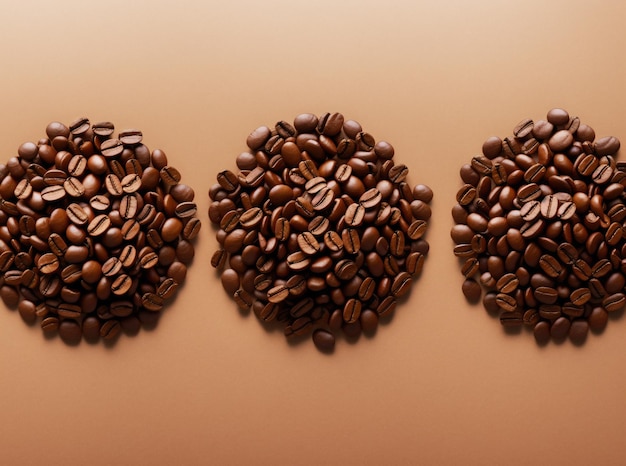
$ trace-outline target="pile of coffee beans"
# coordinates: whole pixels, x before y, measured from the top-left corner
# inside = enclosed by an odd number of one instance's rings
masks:
[[[609,314],[621,310],[626,303],[624,288],[626,281],[625,206],[626,163],[615,161],[621,143],[614,137],[595,138],[595,131],[561,108],[549,110],[546,120],[523,119],[514,129],[511,138],[491,137],[484,142],[482,152],[461,168],[460,173],[464,185],[458,191],[452,213],[455,223],[450,235],[456,244],[453,253],[462,260],[462,272],[466,278],[461,289],[470,302],[480,301],[483,287],[486,292],[482,300],[487,311],[498,314],[503,327],[531,327],[538,344],[562,340],[568,336],[576,345],[584,342],[590,329],[597,332],[605,328]]]
[[[191,240],[197,236],[200,226],[192,188],[180,182],[182,175],[168,161],[165,153],[158,149],[151,152],[142,142],[141,130],[125,130],[114,137],[114,124],[106,122],[91,125],[88,119],[82,117],[68,126],[54,121],[45,128],[47,136],[36,143],[26,142],[19,147],[17,155],[0,168],[0,296],[8,307],[17,307],[23,319],[30,324],[39,321],[44,332],[59,335],[68,343],[78,343],[83,336],[90,341],[116,338],[121,330],[134,335],[143,325],[154,326],[167,299],[171,299],[185,279],[187,268],[195,253]]]
[[[292,124],[281,120],[273,128],[262,126],[253,131],[247,139],[248,151],[238,155],[236,162],[239,172],[224,170],[217,175],[217,183],[210,190],[209,219],[220,228],[216,236],[221,248],[212,256],[212,265],[220,270],[223,287],[243,310],[251,308],[262,322],[279,322],[287,337],[311,334],[315,344],[321,351],[333,351],[336,332],[342,330],[350,339],[377,329],[379,318],[393,313],[398,299],[409,292],[413,279],[422,269],[428,246],[424,236],[431,213],[429,205],[433,192],[423,184],[413,188],[407,183],[408,167],[393,162],[394,148],[387,142],[377,141],[354,120],[345,120],[341,113],[327,113],[319,117],[312,114],[299,114]]]

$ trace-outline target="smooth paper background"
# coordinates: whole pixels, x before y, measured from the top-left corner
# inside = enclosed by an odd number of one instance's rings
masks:
[[[626,5],[619,1],[371,1],[132,1],[113,0],[108,2],[38,1],[3,2],[0,6],[0,156],[6,161],[23,141],[40,139],[49,120],[69,122],[80,116],[113,121],[118,129],[141,128],[148,147],[163,149],[196,192],[203,228],[186,284],[155,330],[121,338],[114,347],[84,344],[72,348],[23,323],[17,313],[0,305],[0,464],[156,464],[625,464],[626,455],[623,439],[626,425],[626,320],[612,319],[603,335],[591,335],[583,348],[566,343],[538,348],[529,332],[509,336],[481,306],[468,306],[460,290],[462,279],[449,236],[459,167],[480,151],[481,143],[490,135],[508,136],[517,122],[526,117],[540,119],[551,107],[562,106],[596,129],[597,136],[614,135],[626,142]],[[333,356],[318,353],[310,342],[290,346],[279,332],[266,332],[253,315],[243,317],[223,290],[209,260],[218,243],[207,217],[208,189],[221,169],[232,168],[250,130],[304,112],[338,111],[360,122],[368,132],[395,145],[397,160],[410,166],[410,182],[429,184],[436,193],[428,238],[432,247],[422,276],[392,321],[372,337],[350,344],[340,338]]]

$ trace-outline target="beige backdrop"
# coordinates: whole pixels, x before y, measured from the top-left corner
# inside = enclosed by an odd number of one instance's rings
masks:
[[[483,140],[492,134],[506,136],[523,117],[541,118],[552,106],[562,106],[595,128],[598,135],[615,135],[626,141],[626,5],[618,0],[446,1],[198,1],[113,0],[105,2],[23,0],[0,5],[0,155],[6,161],[23,141],[39,139],[50,120],[69,122],[79,116],[115,122],[118,128],[139,127],[150,148],[162,148],[196,192],[204,226],[186,285],[154,331],[123,339],[113,348],[97,345],[65,346],[59,339],[45,340],[39,328],[27,327],[16,313],[0,306],[0,464],[591,464],[626,463],[626,320],[612,320],[602,336],[592,335],[581,349],[569,343],[538,348],[529,332],[510,337],[480,306],[467,305],[460,290],[461,278],[449,235],[459,166],[479,151]],[[353,345],[340,340],[332,357],[318,353],[310,342],[290,347],[280,333],[266,332],[253,316],[243,317],[225,294],[208,261],[217,241],[207,218],[207,192],[219,170],[233,167],[251,129],[305,112],[339,111],[360,122],[368,132],[395,145],[397,159],[410,166],[410,181],[429,184],[435,192],[430,231],[431,252],[422,277],[391,323]]]

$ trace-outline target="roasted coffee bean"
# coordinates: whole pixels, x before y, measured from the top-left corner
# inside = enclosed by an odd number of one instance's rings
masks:
[[[194,217],[197,212],[197,207],[195,203],[191,202],[181,202],[176,206],[175,211],[176,216],[180,218],[187,218]],[[247,214],[250,216],[255,217],[257,211],[254,211],[253,214]]]
[[[491,173],[493,165],[492,161],[488,158],[483,156],[474,156],[471,161],[471,166],[475,171],[481,175],[488,175]]]
[[[110,203],[109,198],[104,195],[96,195],[89,200],[90,205],[94,210],[99,211],[106,211],[110,208]]]
[[[57,271],[60,265],[59,257],[52,253],[48,253],[41,256],[37,262],[37,266],[42,274],[49,274],[53,273]]]
[[[395,309],[397,304],[396,299],[392,296],[388,296],[382,300],[378,306],[376,310],[379,316],[383,317],[389,315],[393,313]]]
[[[31,195],[33,190],[31,185],[28,179],[21,179],[17,184],[14,191],[14,195],[17,199],[21,200],[28,199]]]
[[[615,293],[605,297],[602,302],[603,308],[608,312],[614,312],[619,310],[623,308],[626,303],[626,294],[619,292],[621,293]]]
[[[99,236],[106,232],[110,226],[111,222],[109,217],[105,214],[97,216],[91,221],[87,227],[88,233],[92,236]]]
[[[523,318],[523,313],[518,311],[505,311],[500,316],[500,321],[502,326],[507,327],[516,327],[520,326],[524,323]]]
[[[349,299],[346,303],[343,309],[343,316],[344,322],[349,323],[354,323],[359,319],[362,308],[362,304],[359,300],[355,299]]]
[[[330,331],[322,329],[317,329],[312,333],[312,338],[315,345],[320,351],[325,352],[333,352],[335,345],[335,337]]]
[[[460,205],[465,206],[469,205],[476,197],[477,193],[475,187],[469,184],[466,184],[459,190],[456,197],[457,201]]]
[[[411,275],[407,272],[400,272],[394,279],[391,288],[391,293],[394,297],[398,298],[406,294],[410,289],[412,280]]]
[[[562,267],[558,260],[552,256],[545,253],[539,260],[539,266],[544,272],[547,276],[555,278],[559,276],[562,271]]]
[[[527,222],[532,222],[536,220],[542,213],[543,200],[541,204],[539,201],[534,200],[529,202],[528,202],[523,205],[520,210],[520,214],[522,219]]]
[[[124,193],[120,179],[116,175],[111,173],[106,176],[105,181],[105,185],[107,190],[110,195],[115,196],[120,196]]]
[[[529,135],[533,130],[534,124],[533,120],[529,119],[525,119],[518,123],[513,130],[514,137],[523,138]]]
[[[74,177],[69,177],[64,181],[63,186],[67,195],[71,197],[82,197],[85,193],[85,188],[82,182],[78,179]]]
[[[364,219],[365,213],[365,208],[360,204],[354,203],[349,205],[347,209],[344,217],[346,224],[352,227],[357,227],[361,225]]]
[[[501,309],[506,312],[513,312],[517,309],[518,305],[516,299],[509,295],[502,293],[498,293],[496,296],[496,302]]]
[[[89,217],[83,208],[79,205],[75,203],[67,205],[66,211],[67,217],[70,221],[76,225],[81,226],[85,225],[88,221]]]
[[[242,226],[247,229],[252,228],[260,223],[264,215],[260,208],[254,207],[241,213],[239,217],[239,221]],[[177,211],[180,206],[184,206],[186,204],[193,204],[192,207],[195,213],[195,204],[191,203],[185,203],[177,205]],[[184,216],[178,215],[179,217],[184,218]]]
[[[127,129],[119,133],[119,138],[122,143],[126,145],[136,145],[141,143],[143,136],[141,130],[131,129]]]
[[[330,221],[326,218],[321,216],[317,216],[312,219],[309,223],[308,228],[309,232],[315,236],[321,236],[325,234],[329,227]]]
[[[41,192],[41,196],[44,201],[49,202],[53,202],[58,201],[64,198],[66,194],[65,188],[61,185],[52,185],[44,188]]]
[[[540,188],[537,184],[533,183],[528,184],[523,186],[518,190],[517,197],[520,203],[525,203],[540,198],[542,193]]]
[[[269,302],[274,303],[279,303],[283,301],[288,298],[289,294],[289,290],[286,286],[282,285],[278,285],[268,290],[267,294],[267,298]]]
[[[360,243],[360,239],[357,230],[352,228],[347,228],[342,231],[341,240],[344,250],[349,254],[354,254],[358,253],[361,247]]]

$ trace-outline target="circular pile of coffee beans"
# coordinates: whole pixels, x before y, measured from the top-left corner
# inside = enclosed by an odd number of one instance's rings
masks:
[[[198,234],[200,226],[192,188],[180,183],[181,174],[168,164],[166,154],[158,149],[151,152],[142,142],[142,133],[137,130],[125,130],[114,137],[114,124],[106,122],[91,125],[88,119],[82,117],[69,126],[54,121],[46,127],[47,137],[20,145],[16,156],[0,167],[0,296],[8,307],[17,307],[24,321],[33,324],[39,320],[44,333],[58,333],[67,343],[78,343],[84,335],[86,340],[113,339],[123,331],[129,334],[137,333],[142,325],[155,325],[166,300],[173,297],[185,278],[188,264],[194,256],[194,248],[190,241]]]
[[[611,313],[621,310],[626,303],[624,291],[626,268],[626,250],[624,234],[626,210],[624,189],[626,185],[626,164],[615,160],[621,143],[613,136],[596,139],[594,130],[561,108],[549,110],[546,120],[523,119],[513,130],[513,136],[505,138],[491,137],[484,142],[482,152],[461,168],[460,175],[464,184],[458,192],[452,214],[456,224],[451,230],[455,255],[462,259],[462,272],[466,278],[461,288],[470,302],[479,302],[484,287],[483,304],[489,312],[498,315],[504,327],[532,327],[537,342],[561,341],[568,337],[576,344],[584,343],[590,329],[596,332],[603,330]]]
[[[394,149],[389,143],[375,140],[358,122],[344,119],[341,113],[327,113],[318,118],[312,114],[300,114],[292,124],[281,120],[273,128],[262,126],[253,131],[247,139],[248,151],[238,155],[236,162],[239,172],[224,170],[217,175],[217,183],[210,190],[209,219],[220,228],[216,236],[221,248],[212,256],[212,265],[220,270],[223,287],[243,310],[251,308],[262,322],[278,321],[287,337],[311,334],[315,345],[322,351],[333,351],[336,332],[341,330],[350,338],[375,331],[380,317],[392,314],[399,299],[410,290],[413,277],[421,272],[429,244],[423,239],[431,213],[429,205],[433,192],[423,184],[412,188],[407,182],[408,169],[405,165],[393,163]]]

